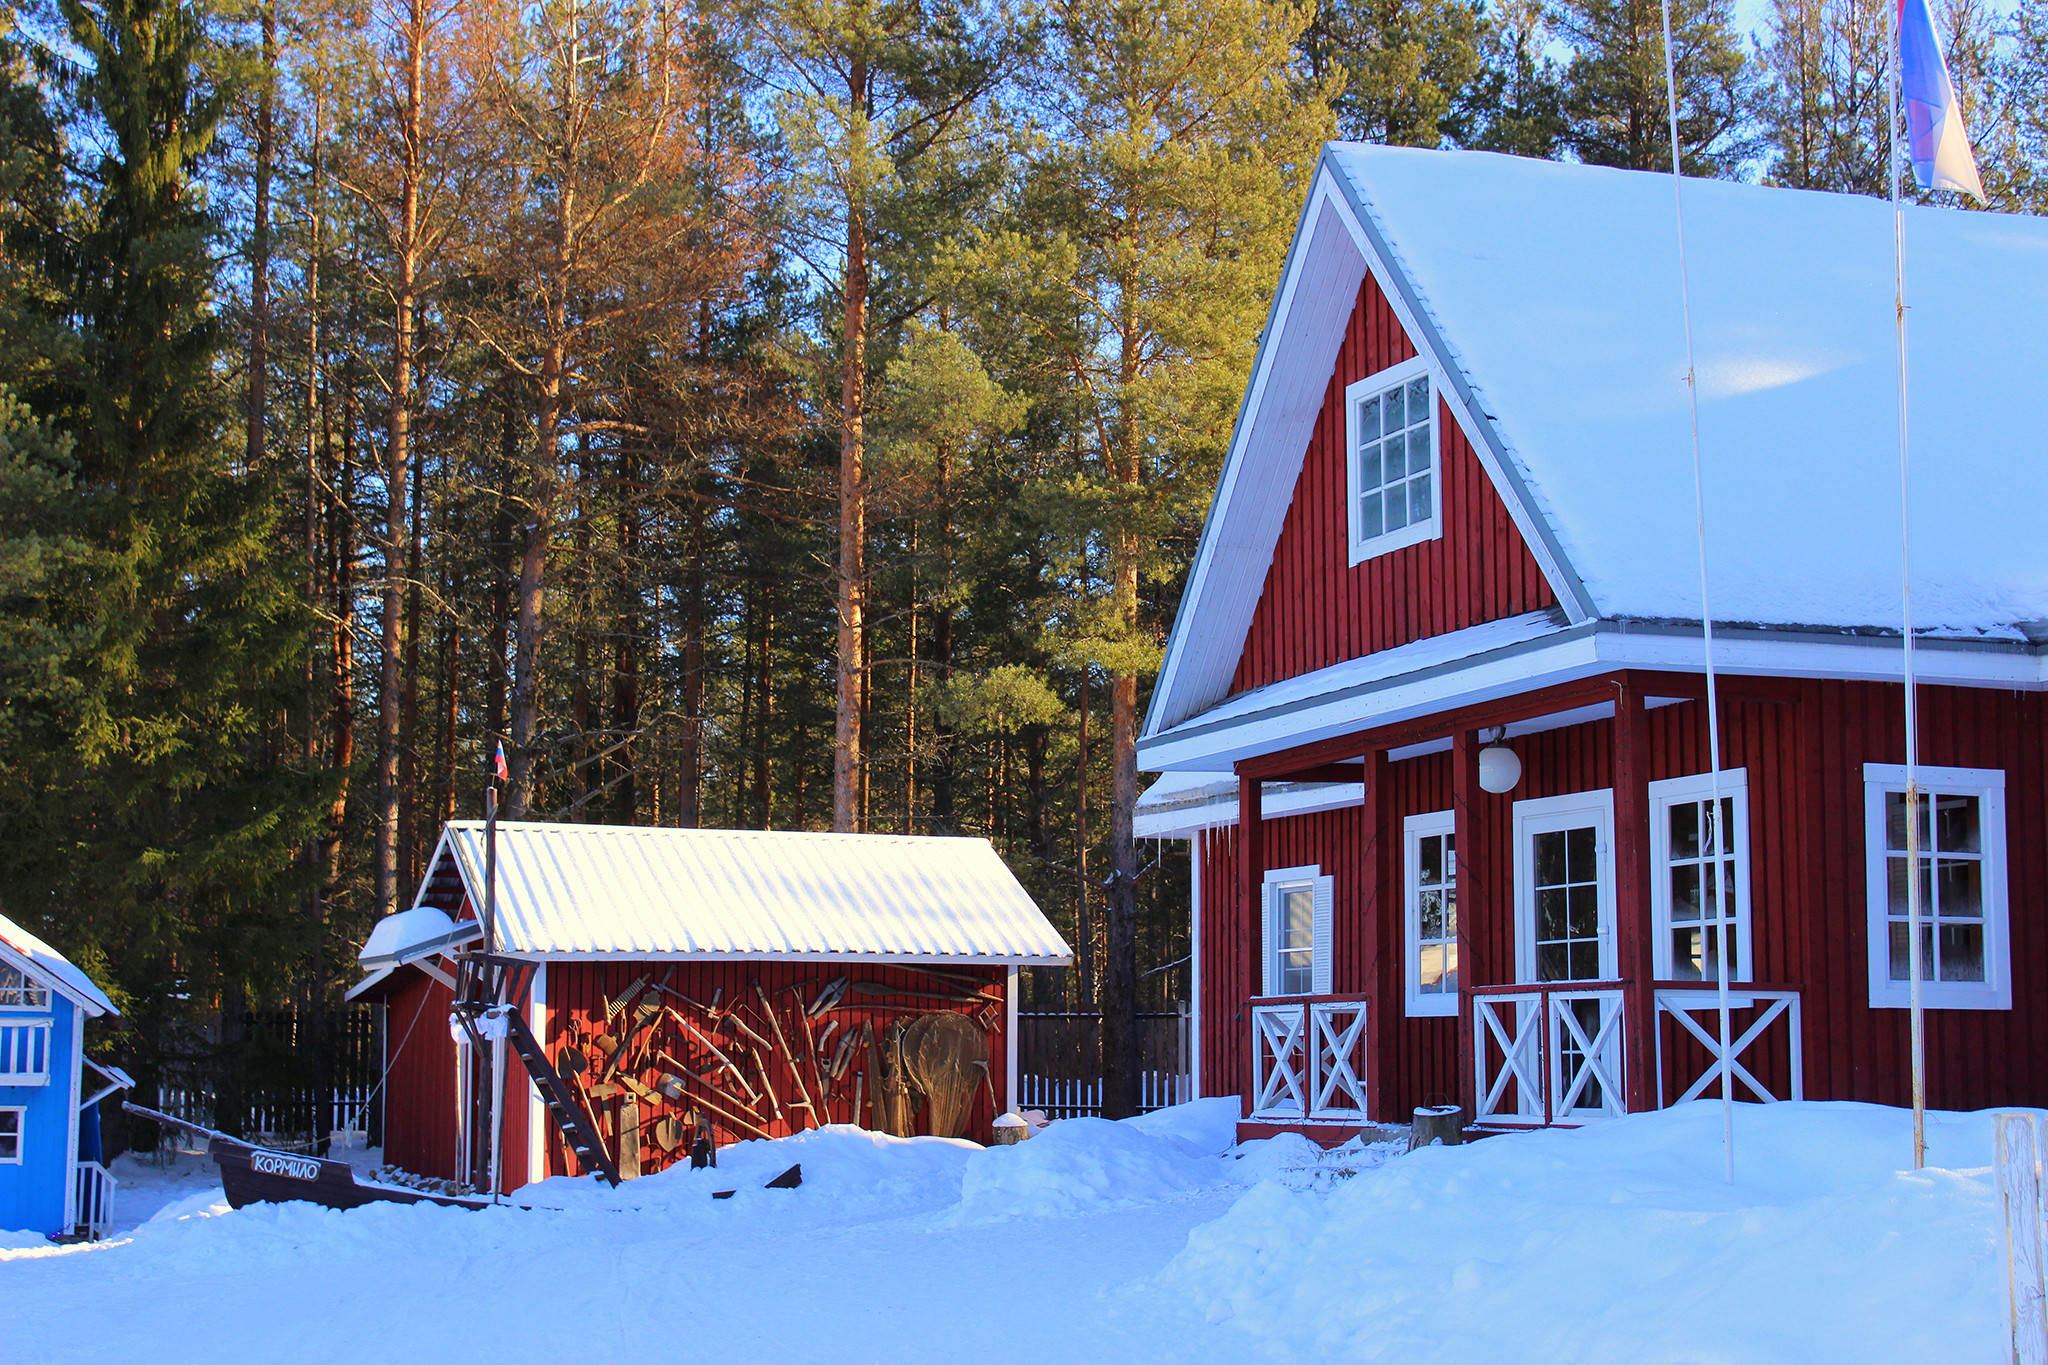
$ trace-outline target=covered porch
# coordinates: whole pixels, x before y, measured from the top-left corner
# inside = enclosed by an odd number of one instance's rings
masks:
[[[1797,684],[1762,678],[1723,682],[1724,717],[1731,740],[1718,812],[1708,783],[1702,681],[1695,675],[1625,670],[1239,761],[1231,915],[1243,943],[1229,1007],[1242,1057],[1247,1134],[1291,1127],[1332,1142],[1372,1124],[1404,1124],[1417,1104],[1455,1104],[1482,1130],[1582,1123],[1719,1094],[1718,954],[1730,951],[1730,1057],[1737,1098],[1766,1102],[1804,1097],[1802,986],[1785,930],[1787,887],[1772,878],[1799,827],[1798,783],[1781,761],[1796,744]],[[1269,792],[1295,793],[1316,782],[1355,796],[1356,812],[1323,833],[1315,847],[1344,849],[1336,860],[1274,845]],[[1303,948],[1322,940],[1326,967]]]

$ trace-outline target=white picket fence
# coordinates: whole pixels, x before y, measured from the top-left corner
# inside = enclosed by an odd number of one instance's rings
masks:
[[[1997,1186],[2004,1217],[2007,1291],[2013,1362],[2017,1365],[2048,1365],[2048,1305],[2044,1305],[2042,1144],[2033,1114],[1999,1114],[1995,1121]]]
[[[1059,1078],[1019,1073],[1019,1109],[1039,1109],[1052,1119],[1080,1116],[1097,1116],[1101,1113],[1102,1081]],[[1140,1113],[1189,1101],[1194,1098],[1190,1075],[1158,1071],[1140,1072]]]

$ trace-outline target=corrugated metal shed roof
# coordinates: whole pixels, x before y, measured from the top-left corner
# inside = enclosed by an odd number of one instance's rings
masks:
[[[852,956],[1061,965],[1071,960],[1069,948],[986,840],[975,838],[685,829],[499,822],[497,846],[497,926],[500,951],[534,956]],[[484,872],[484,825],[477,820],[448,824],[435,862],[452,855],[473,898],[481,904]]]

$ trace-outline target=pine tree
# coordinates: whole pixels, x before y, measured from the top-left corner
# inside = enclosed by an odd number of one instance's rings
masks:
[[[1298,43],[1312,80],[1341,76],[1345,83],[1336,103],[1338,131],[1345,138],[1383,144],[1434,147],[1441,143],[1453,120],[1453,109],[1480,68],[1480,22],[1474,6],[1462,0],[1341,0],[1320,7]]]
[[[1564,0],[1555,14],[1558,33],[1573,54],[1566,71],[1567,143],[1583,162],[1634,169],[1670,169],[1670,154],[1660,0]],[[1751,126],[1756,76],[1734,29],[1731,0],[1671,0],[1680,141],[1686,174],[1716,177],[1736,176],[1757,147]]]
[[[1768,36],[1759,54],[1766,70],[1759,108],[1771,151],[1765,182],[1799,188],[1885,195],[1889,193],[1885,123],[1888,8],[1884,0],[1774,0]]]
[[[1453,142],[1462,147],[1548,159],[1560,156],[1566,128],[1562,74],[1556,61],[1544,50],[1548,35],[1545,7],[1536,0],[1507,0],[1482,13],[1478,44],[1478,69],[1457,100],[1445,129]]]
[[[1140,684],[1157,668],[1173,586],[1187,561],[1216,474],[1276,276],[1321,142],[1329,134],[1331,83],[1302,88],[1291,78],[1292,50],[1309,18],[1305,9],[1263,0],[1064,0],[1055,7],[1047,150],[1024,176],[1014,227],[985,233],[954,264],[951,280],[978,297],[984,332],[1022,334],[1010,344],[1035,354],[1044,402],[1065,418],[1074,459],[1043,471],[1029,493],[1067,588],[1057,638],[1070,664],[1102,671],[1111,681],[1110,867],[1099,995],[1103,1012],[1104,1114],[1120,1117],[1136,1106],[1135,945],[1140,873],[1133,827]]]
[[[823,403],[834,410],[839,459],[834,595],[837,618],[832,829],[849,831],[861,828],[867,601],[870,588],[866,430],[871,372],[888,361],[884,339],[918,307],[875,317],[876,299],[907,283],[972,194],[972,179],[961,174],[976,104],[1003,79],[1020,46],[1021,30],[981,0],[785,0],[760,11],[758,39],[776,95],[777,127],[791,154],[790,250],[827,281],[821,327],[833,353]]]

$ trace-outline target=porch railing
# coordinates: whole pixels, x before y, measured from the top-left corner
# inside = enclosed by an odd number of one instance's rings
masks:
[[[118,1181],[101,1163],[81,1160],[76,1166],[76,1230],[95,1240],[106,1237],[113,1220]]]
[[[1264,999],[1252,1003],[1253,1100],[1250,1118],[1272,1121],[1367,1122],[1365,1071],[1366,996],[1358,995],[1323,995]]]
[[[1626,1113],[1624,987],[1620,982],[1573,982],[1479,987],[1470,989],[1476,1081],[1475,1122],[1482,1124],[1528,1126],[1581,1123]]]
[[[1731,1071],[1739,1099],[1744,1086],[1760,1102],[1803,1099],[1802,1026],[1800,992],[1791,987],[1742,984],[1731,992]],[[1660,1106],[1685,1103],[1711,1091],[1717,1097],[1721,1058],[1718,1023],[1718,992],[1714,986],[1659,982],[1654,987],[1654,1009],[1657,1098]],[[1675,1088],[1697,1065],[1699,1052],[1685,1046],[1688,1039],[1705,1052],[1704,1068],[1674,1097],[1668,1097],[1667,1084]],[[1755,1074],[1759,1069],[1779,1075],[1784,1094],[1778,1094]],[[1770,1030],[1782,1018],[1785,1022],[1782,1050]],[[1781,1073],[1772,1064],[1781,1058],[1786,1064]],[[1667,1034],[1666,1018],[1674,1024]]]

